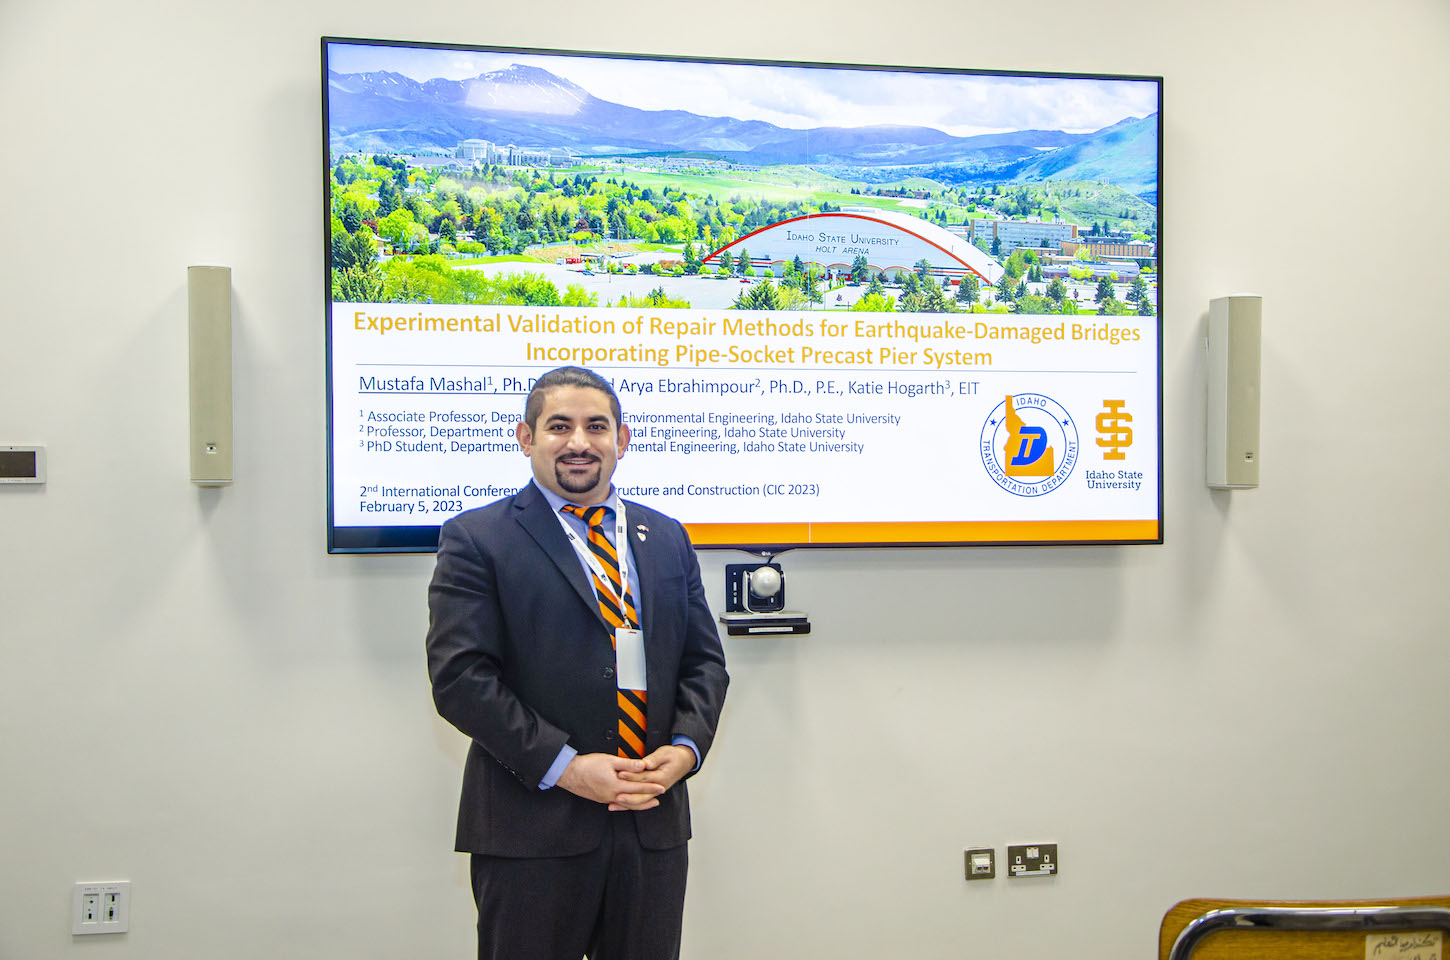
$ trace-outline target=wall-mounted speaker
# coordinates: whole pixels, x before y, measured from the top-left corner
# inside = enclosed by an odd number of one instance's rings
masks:
[[[1260,466],[1260,393],[1262,297],[1255,295],[1235,295],[1211,300],[1208,323],[1206,480],[1210,487],[1220,489],[1249,489],[1259,486]]]
[[[190,266],[188,270],[190,439],[190,466],[192,483],[202,486],[221,486],[231,484],[233,477],[231,290],[231,268],[218,266]]]

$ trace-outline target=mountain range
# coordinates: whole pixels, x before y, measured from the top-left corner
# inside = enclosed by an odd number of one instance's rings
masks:
[[[538,67],[516,64],[469,79],[417,81],[391,71],[328,75],[332,149],[339,152],[406,152],[419,149],[452,150],[460,141],[473,138],[523,146],[561,148],[580,156],[626,155],[632,153],[705,153],[749,165],[794,164],[845,167],[958,165],[965,170],[992,170],[1006,179],[1104,179],[1138,195],[1157,192],[1157,117],[1131,118],[1087,135],[1039,129],[958,138],[931,127],[900,125],[790,129],[763,121],[704,116],[683,110],[645,110],[596,98],[580,86]]]

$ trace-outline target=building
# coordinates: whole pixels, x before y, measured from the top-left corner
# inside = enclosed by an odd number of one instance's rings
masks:
[[[1048,222],[1034,219],[1012,220],[985,218],[976,218],[967,222],[968,239],[974,242],[981,241],[990,248],[993,241],[999,241],[999,254],[1005,256],[1018,246],[1035,248],[1058,248],[1063,242],[1072,241],[1078,236],[1078,226],[1060,221]]]
[[[1157,253],[1155,243],[1112,238],[1098,239],[1089,237],[1076,241],[1063,242],[1061,249],[1065,256],[1075,256],[1078,250],[1085,247],[1095,259],[1112,258],[1125,258],[1135,260],[1155,260]]]
[[[798,256],[805,264],[814,264],[839,275],[849,272],[858,256],[866,256],[870,270],[893,275],[912,270],[919,261],[927,260],[934,275],[959,281],[963,275],[973,274],[988,284],[996,284],[1005,271],[1001,264],[963,238],[925,220],[898,213],[854,206],[837,212],[814,214],[789,219],[754,231],[702,258],[705,266],[718,266],[722,254],[728,250],[733,258],[747,253],[751,264],[757,270],[768,269],[778,274]]]
[[[1117,281],[1130,281],[1141,274],[1141,269],[1136,261],[1127,260],[1125,261],[1083,261],[1047,264],[1042,267],[1043,278],[1049,280],[1054,278],[1069,279],[1071,267],[1087,268],[1092,271],[1092,280],[1115,276]]]
[[[459,143],[452,154],[455,158],[472,161],[476,163],[512,166],[544,166],[565,167],[574,165],[574,159],[568,151],[557,147],[541,148],[520,147],[514,144],[500,145],[481,139],[467,139]]]
[[[492,153],[493,145],[490,141],[479,139],[469,139],[461,142],[455,149],[454,154],[455,158],[485,162],[491,162],[489,159]]]

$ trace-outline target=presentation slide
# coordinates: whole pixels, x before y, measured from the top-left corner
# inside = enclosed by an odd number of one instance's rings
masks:
[[[329,407],[329,550],[431,550],[447,517],[511,494],[532,477],[514,434],[535,378],[560,365],[588,366],[614,383],[631,439],[614,481],[622,492],[681,519],[698,545],[728,547],[1161,542],[1160,79],[673,58],[324,38],[322,83]]]
[[[615,480],[622,492],[680,518],[699,544],[1149,540],[1158,538],[1157,324],[1128,317],[909,316],[733,313],[727,311],[537,310],[337,304],[333,318],[334,522],[339,526],[426,526],[513,492],[531,476],[514,435],[532,379],[553,366],[578,363],[613,382],[632,438]]]

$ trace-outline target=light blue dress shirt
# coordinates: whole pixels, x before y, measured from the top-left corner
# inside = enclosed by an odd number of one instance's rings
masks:
[[[550,505],[555,514],[559,516],[587,543],[588,527],[582,518],[562,510],[564,506],[571,503],[534,481],[535,485]],[[577,754],[577,750],[566,743],[540,783],[540,789],[549,789],[556,785],[558,779],[568,764]],[[615,541],[615,525],[614,520],[618,506],[618,493],[611,485],[609,497],[603,504],[606,508],[604,527],[605,534],[618,553],[620,547]],[[629,592],[638,609],[640,593],[637,568],[632,547],[627,541],[624,548],[627,560]],[[688,747],[695,756],[694,769],[698,769],[700,762],[700,751],[692,739],[681,734],[672,738],[672,744]],[[576,555],[587,580],[592,583],[592,572],[586,562]]]

